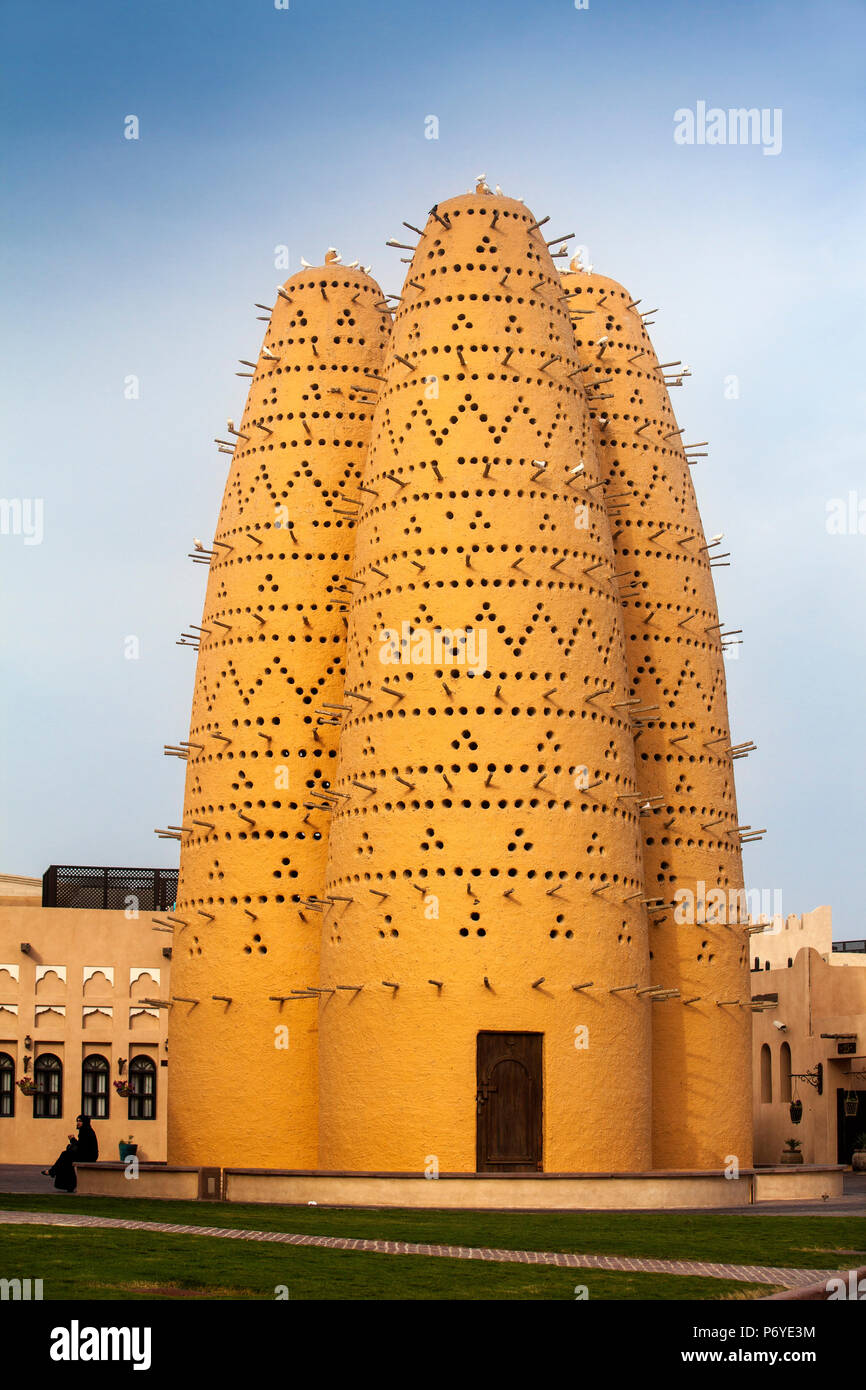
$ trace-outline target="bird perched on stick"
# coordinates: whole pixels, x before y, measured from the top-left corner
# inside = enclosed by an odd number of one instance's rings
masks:
[[[301,257],[301,266],[304,268],[313,268],[311,263],[307,261],[304,257]]]
[[[338,263],[342,259],[341,255],[335,247],[329,247],[326,252],[325,257],[325,263],[326,265]]]
[[[206,549],[200,539],[194,538],[193,542],[194,548],[198,551],[203,551]]]

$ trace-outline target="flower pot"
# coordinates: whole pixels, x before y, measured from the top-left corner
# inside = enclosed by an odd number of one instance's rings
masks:
[[[802,1152],[783,1152],[781,1155],[781,1163],[784,1165],[801,1165],[805,1162]]]
[[[866,1149],[861,1150],[855,1150],[852,1155],[852,1169],[857,1172],[866,1172]]]
[[[121,1141],[119,1143],[119,1155],[122,1162],[126,1160],[126,1158],[137,1154],[137,1144],[132,1144]]]

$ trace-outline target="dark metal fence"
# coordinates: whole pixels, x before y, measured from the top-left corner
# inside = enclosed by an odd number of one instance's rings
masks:
[[[178,869],[166,869],[51,865],[43,876],[42,906],[49,907],[117,910],[132,908],[142,911],[167,911],[174,905],[177,893]]]

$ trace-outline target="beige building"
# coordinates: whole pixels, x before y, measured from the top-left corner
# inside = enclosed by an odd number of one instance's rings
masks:
[[[123,893],[124,908],[42,907],[42,881],[0,875],[0,1163],[50,1165],[65,1146],[79,1113],[90,1113],[103,1159],[118,1160],[120,1140],[136,1143],[142,1161],[163,1161],[166,1155],[167,1009],[158,1004],[168,998],[171,937],[154,930],[154,912],[136,907],[135,893]],[[37,1095],[24,1094],[17,1082],[29,1076],[38,1087]],[[114,1083],[128,1080],[136,1094],[122,1097]]]
[[[765,932],[751,936],[752,997],[767,1004],[754,1018],[753,1069],[755,1164],[776,1165],[789,1137],[799,1140],[805,1164],[849,1163],[857,1136],[866,1133],[866,940],[833,942],[831,908],[823,906],[803,915],[775,919]],[[791,1103],[797,1098],[803,1103],[800,1122],[792,1120]]]
[[[866,941],[858,940],[833,943],[832,938],[832,909],[825,905],[801,915],[775,916],[767,923],[762,932],[751,937],[751,970],[768,970],[791,967],[798,951],[806,947],[816,950],[825,962],[835,965],[866,965]],[[761,918],[754,921],[765,921]]]

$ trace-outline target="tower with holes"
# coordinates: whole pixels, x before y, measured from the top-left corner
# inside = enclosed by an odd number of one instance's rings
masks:
[[[188,749],[172,983],[169,1155],[171,1162],[360,1171],[562,1172],[710,1169],[751,1161],[749,987],[740,844],[719,625],[707,542],[665,380],[635,302],[619,284],[575,267],[560,274],[541,225],[522,203],[483,190],[436,205],[419,234],[395,311],[372,280],[333,261],[295,276],[280,289],[253,376],[211,553]],[[705,899],[715,891],[736,905],[713,918]]]

